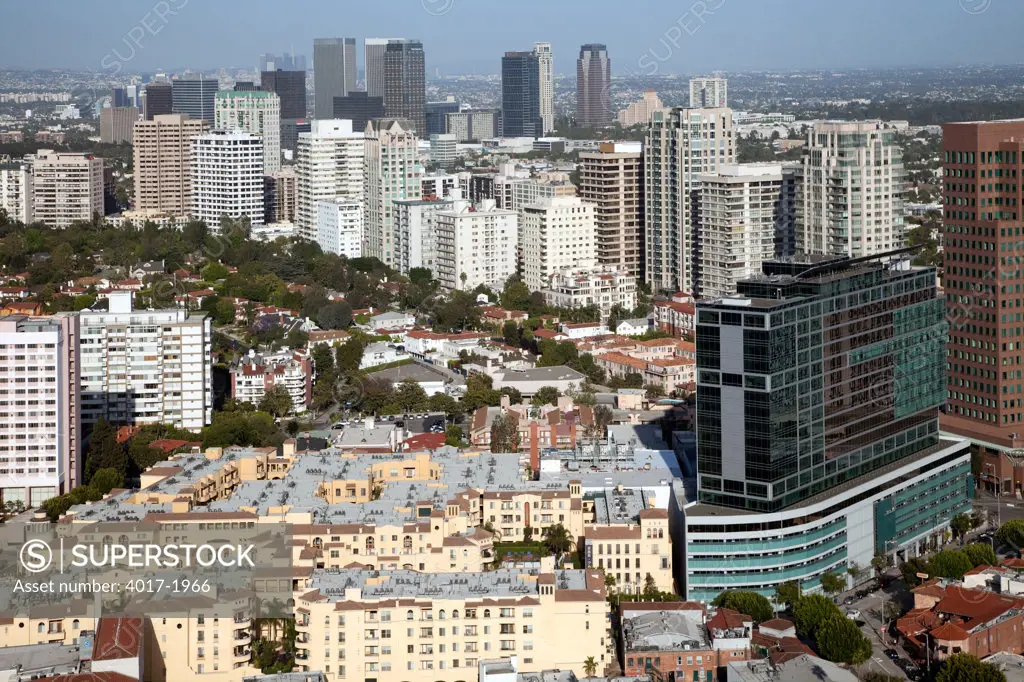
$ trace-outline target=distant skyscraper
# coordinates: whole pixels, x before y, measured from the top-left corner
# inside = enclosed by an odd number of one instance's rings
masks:
[[[201,77],[194,79],[179,79],[172,81],[173,94],[172,113],[188,114],[190,118],[206,120],[212,122],[214,118],[214,99],[219,86],[217,79],[206,79]]]
[[[286,54],[279,56],[268,53],[260,55],[258,71],[275,71],[279,69],[287,71],[306,71],[306,59],[304,55]]]
[[[236,81],[233,90],[236,92],[246,92],[257,91],[261,90],[261,87],[255,83],[251,81]]]
[[[538,57],[540,73],[539,83],[540,87],[540,113],[543,124],[543,132],[546,134],[554,129],[553,86],[553,55],[550,43],[540,42],[535,43],[534,52]]]
[[[261,73],[261,90],[277,93],[281,101],[281,119],[304,119],[306,115],[306,71],[293,71],[276,70]]]
[[[368,122],[375,118],[385,117],[383,97],[369,97],[365,91],[351,91],[348,96],[334,98],[333,119],[347,119],[353,122],[352,126],[354,131],[359,132],[364,131]]]
[[[384,55],[384,100],[385,116],[391,118],[400,118],[409,121],[417,134],[422,134],[426,129],[425,107],[426,103],[425,88],[425,59],[422,43],[414,40],[392,40],[386,45]]]
[[[173,113],[173,89],[170,82],[150,82],[145,86],[144,105],[144,116],[146,120],[153,120],[154,117],[160,115],[167,115]]]
[[[280,138],[281,132],[280,99],[276,93],[259,91],[223,91],[217,93],[215,101],[215,129],[228,130],[242,130],[261,137],[263,144],[264,173],[270,175],[281,168],[281,151]]]
[[[503,135],[510,137],[539,137],[543,135],[544,126],[540,106],[541,92],[540,75],[540,60],[536,52],[506,52],[502,60],[502,109]]]
[[[592,127],[608,125],[612,121],[610,60],[608,56],[606,46],[602,44],[585,44],[581,48],[577,64],[577,125],[581,127]]]
[[[727,107],[727,80],[723,78],[698,78],[690,80],[690,107],[695,108],[706,108]]]
[[[384,68],[384,57],[386,45],[393,39],[379,38],[367,38],[364,42],[364,63],[366,86],[366,91],[370,97],[384,97],[385,91]]]
[[[111,94],[111,107],[126,107],[130,105],[127,90],[126,88],[117,87],[112,89]]]
[[[333,103],[335,97],[344,97],[356,89],[355,38],[316,38],[314,42],[314,118],[321,119],[333,118]]]
[[[805,254],[832,254],[859,257],[903,247],[905,231],[903,195],[905,178],[901,147],[896,140],[896,131],[878,122],[826,122],[815,123],[808,132],[797,184],[796,250]]]
[[[102,143],[112,144],[131,143],[133,125],[139,116],[139,110],[133,106],[120,106],[118,107],[106,107],[100,111],[100,137]]]
[[[645,210],[645,258],[646,280],[655,290],[694,292],[699,245],[695,243],[695,203],[700,187],[697,173],[715,173],[722,165],[734,163],[735,144],[732,132],[732,111],[728,109],[693,109],[675,108],[665,112],[655,111],[643,146]]]
[[[426,102],[426,128],[428,134],[448,134],[446,116],[449,113],[460,112],[460,103],[452,99],[447,101],[431,102]]]

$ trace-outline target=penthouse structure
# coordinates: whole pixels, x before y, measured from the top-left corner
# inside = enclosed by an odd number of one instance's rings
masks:
[[[777,584],[796,579],[806,591],[818,590],[822,573],[867,565],[876,554],[917,555],[932,537],[943,534],[953,516],[970,509],[972,484],[968,443],[939,438],[938,417],[944,398],[946,324],[942,300],[937,297],[934,268],[912,268],[902,252],[867,258],[818,258],[765,264],[763,276],[740,282],[736,295],[703,301],[697,305],[697,503],[686,507],[687,598],[709,601],[726,588],[753,589],[770,596]]]
[[[80,394],[79,389],[79,317],[72,315],[60,314],[52,317],[36,318],[19,315],[0,317],[0,366],[10,382],[3,390],[3,402],[11,406],[0,413],[0,503],[19,503],[25,508],[35,508],[47,499],[68,491],[82,482]]]
[[[80,313],[81,385],[81,416],[84,424],[91,424],[101,417],[114,424],[170,424],[180,428],[197,430],[209,424],[212,417],[212,336],[211,319],[204,314],[179,310],[133,310],[131,291],[108,294],[109,309],[105,311],[84,311]]]

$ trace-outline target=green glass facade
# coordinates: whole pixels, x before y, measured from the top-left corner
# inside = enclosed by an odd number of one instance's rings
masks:
[[[885,553],[931,529],[945,525],[957,514],[969,512],[972,506],[973,482],[969,462],[953,468],[942,470],[931,478],[900,490],[894,494],[875,503],[875,552]]]

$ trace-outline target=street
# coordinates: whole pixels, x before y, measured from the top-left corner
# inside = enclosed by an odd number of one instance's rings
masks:
[[[909,658],[899,645],[893,645],[893,638],[887,633],[881,631],[885,602],[896,594],[897,586],[903,583],[892,583],[889,588],[889,593],[876,589],[861,599],[855,599],[852,604],[839,606],[842,610],[855,609],[860,611],[860,616],[861,631],[871,640],[873,652],[872,657],[865,665],[870,670],[882,672],[902,679],[906,678],[905,672],[884,654],[886,649],[894,648],[905,658]]]

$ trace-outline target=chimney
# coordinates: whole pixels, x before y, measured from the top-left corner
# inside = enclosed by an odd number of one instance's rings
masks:
[[[506,394],[502,394],[500,400],[500,406],[503,412],[508,411],[511,405],[510,396]]]

